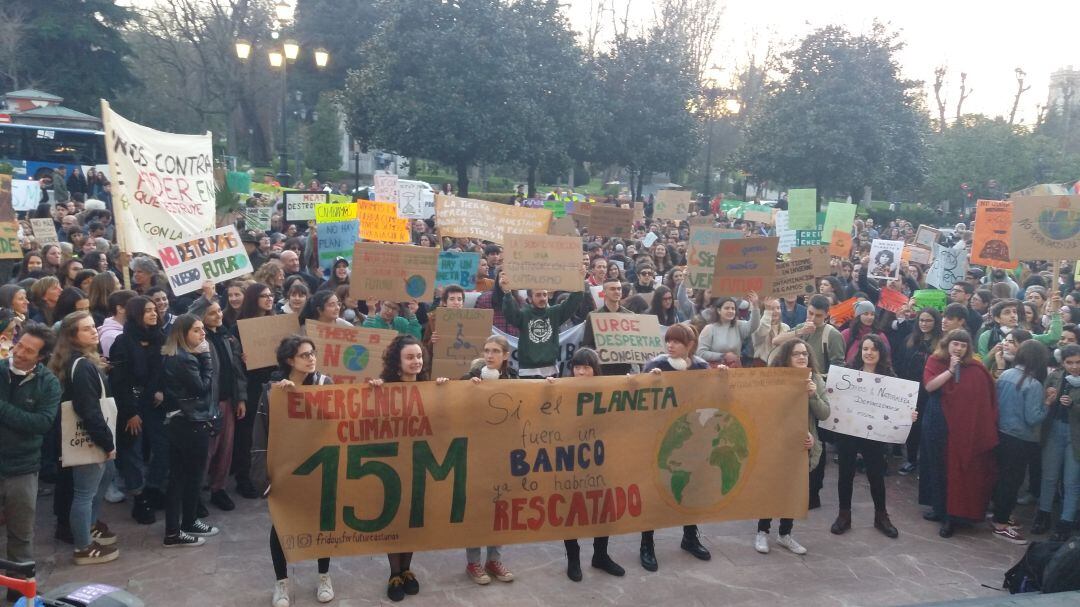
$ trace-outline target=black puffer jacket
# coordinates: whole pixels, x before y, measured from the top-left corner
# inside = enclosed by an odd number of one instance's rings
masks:
[[[140,327],[130,320],[125,323],[123,332],[117,336],[108,353],[111,370],[109,374],[110,385],[116,401],[120,423],[124,423],[133,416],[143,413],[154,405],[153,394],[161,390],[161,372],[162,364],[161,347],[163,340],[161,333],[155,327],[148,329]]]
[[[165,356],[163,369],[164,385],[164,404],[167,411],[181,410],[184,416],[195,422],[211,422],[217,415],[218,408],[216,402],[211,402],[211,391],[214,379],[212,360],[209,352],[192,353],[179,348],[174,356]]]

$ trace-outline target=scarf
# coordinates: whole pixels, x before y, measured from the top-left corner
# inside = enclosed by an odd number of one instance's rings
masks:
[[[1068,384],[1073,388],[1080,388],[1080,376],[1067,375],[1065,379]]]
[[[500,375],[499,369],[491,369],[485,365],[480,371],[480,376],[482,380],[494,380],[499,379]]]
[[[674,370],[679,371],[685,370],[689,368],[689,363],[686,359],[680,358],[676,358],[668,357],[668,363]]]

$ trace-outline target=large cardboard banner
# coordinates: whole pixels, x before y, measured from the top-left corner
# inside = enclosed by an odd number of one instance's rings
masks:
[[[234,225],[229,225],[206,233],[161,247],[157,253],[175,295],[181,295],[199,290],[204,282],[208,280],[215,284],[250,273],[254,270]]]
[[[934,257],[933,262],[926,276],[926,283],[931,286],[946,290],[951,289],[954,283],[964,281],[968,266],[968,251],[963,249],[953,249],[934,243]]]
[[[436,274],[436,287],[443,287],[451,285],[457,285],[468,291],[476,290],[477,276],[479,270],[480,254],[475,252],[466,252],[444,251],[438,254],[438,268]]]
[[[821,241],[825,243],[830,243],[834,231],[839,230],[848,233],[852,231],[854,219],[856,214],[857,205],[843,202],[836,202],[834,201],[829,203],[822,231]]]
[[[432,377],[446,377],[457,380],[468,372],[473,360],[482,357],[485,340],[492,334],[493,310],[472,308],[456,309],[441,307],[434,311],[435,325],[439,335],[438,341],[432,345]]]
[[[1013,254],[1014,258],[1022,260],[1080,260],[1080,194],[1071,196],[1037,196],[1014,199],[1012,232]]]
[[[778,244],[778,237],[769,237],[734,240],[725,240],[720,243],[716,256],[711,293],[714,298],[724,295],[741,296],[750,291],[766,293],[776,272],[776,252]]]
[[[350,281],[350,295],[359,300],[377,299],[395,302],[407,302],[411,300],[426,301],[433,297],[438,253],[438,248],[365,242],[355,243],[353,257],[353,271]]]
[[[299,322],[297,313],[291,313],[238,320],[237,324],[243,351],[245,355],[245,365],[248,370],[258,369],[277,365],[276,356],[276,350],[283,338],[299,333]]]
[[[330,203],[329,193],[321,191],[282,191],[283,198],[284,220],[291,222],[303,222],[316,220],[316,205]]]
[[[665,352],[665,344],[663,338],[664,329],[660,326],[656,315],[616,313],[593,313],[589,315],[592,325],[597,352],[602,363],[644,364]]]
[[[157,255],[160,247],[215,228],[215,188],[211,133],[200,135],[184,135],[161,132],[132,122],[112,111],[107,101],[101,100],[107,155],[112,181],[112,194],[117,240],[122,251]]]
[[[686,371],[618,377],[473,382],[328,385],[271,390],[268,458],[271,516],[287,558],[293,562],[314,558],[534,542],[625,534],[707,521],[806,517],[808,493],[805,417],[790,414],[807,406],[805,370],[776,368],[768,369]]]
[[[440,195],[436,197],[436,214],[438,234],[442,236],[483,239],[506,246],[512,235],[526,234],[537,235],[547,234],[552,215],[551,210],[509,206],[487,201]]]
[[[978,200],[976,209],[975,222],[970,258],[972,264],[1011,269],[1017,267],[1019,258],[1011,253],[1013,211],[1013,203],[1008,201]]]
[[[582,241],[581,237],[541,235],[517,235],[507,243],[504,250],[503,269],[508,275],[512,289],[531,289],[555,291],[583,291]]]
[[[714,270],[716,263],[716,254],[722,240],[744,238],[742,230],[716,228],[696,225],[690,225],[689,240],[687,247],[687,263],[686,278],[689,282],[689,286],[695,289],[711,288]]]
[[[331,377],[335,384],[360,382],[370,378],[378,378],[383,369],[382,356],[387,346],[398,334],[393,330],[341,326],[308,319],[304,325],[306,334],[315,344],[319,371]]]
[[[365,240],[398,243],[410,243],[411,239],[408,225],[409,220],[397,217],[397,205],[393,203],[357,200],[358,217],[360,224],[360,236]]]
[[[874,239],[871,244],[870,259],[868,274],[870,278],[885,280],[899,279],[901,257],[904,245],[904,241],[899,241],[880,239]]]
[[[592,207],[588,221],[589,235],[610,237],[627,238],[631,236],[634,218],[634,210],[630,208],[621,208],[608,205],[600,204]]]
[[[831,415],[825,420],[819,421],[819,427],[847,435],[889,443],[900,444],[906,441],[912,425],[912,414],[916,407],[919,390],[919,382],[864,372],[833,365],[828,374],[826,383]]]
[[[796,230],[816,230],[816,222],[815,222],[817,210],[816,189],[792,189],[788,191],[788,228]]]
[[[685,190],[678,190],[666,189],[657,191],[654,200],[653,218],[658,219],[666,219],[680,221],[685,220],[690,213],[690,209],[693,203],[692,192]]]

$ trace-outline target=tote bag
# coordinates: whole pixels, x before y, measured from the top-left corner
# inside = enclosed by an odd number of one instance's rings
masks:
[[[61,405],[61,436],[62,442],[61,449],[62,467],[68,467],[90,464],[97,464],[105,462],[108,454],[101,448],[94,443],[75,410],[72,401],[63,401]],[[100,401],[101,413],[106,422],[115,442],[117,409],[114,398],[105,396],[106,392],[104,384],[99,372],[99,382],[101,382],[101,396]],[[73,376],[76,366],[84,358],[79,358],[74,362],[69,377]]]

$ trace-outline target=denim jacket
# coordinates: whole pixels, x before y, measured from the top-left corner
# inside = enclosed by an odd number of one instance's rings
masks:
[[[1043,403],[1043,384],[1033,377],[1028,377],[1021,386],[1019,382],[1023,374],[1023,369],[1015,367],[1003,372],[996,383],[999,407],[998,430],[1003,433],[1025,441],[1039,442],[1040,427],[1047,414],[1047,409]]]

